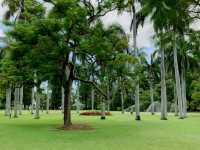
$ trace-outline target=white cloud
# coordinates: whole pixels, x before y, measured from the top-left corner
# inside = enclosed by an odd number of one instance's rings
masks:
[[[102,18],[103,22],[107,25],[111,25],[113,23],[117,23],[121,25],[127,34],[131,37],[132,36],[132,32],[131,34],[130,29],[131,17],[129,13],[124,13],[120,15],[117,14],[117,12],[111,12]],[[153,40],[152,42],[152,37],[154,34],[154,32],[152,24],[151,25],[150,21],[146,21],[143,27],[139,27],[138,31],[137,40],[137,44],[139,48],[145,48],[143,47],[150,48],[154,47]]]
[[[6,10],[6,8],[4,7],[2,7],[2,1],[4,0],[0,0],[0,22],[1,22],[4,14]],[[3,37],[4,35],[2,27],[0,25],[0,37]]]
[[[113,23],[118,23],[124,28],[125,32],[131,36],[132,35],[130,31],[130,26],[131,18],[130,13],[124,13],[120,15],[118,15],[116,11],[115,11],[108,14],[102,18],[103,22],[107,25],[111,25]],[[144,25],[144,27],[140,27],[138,31],[137,42],[139,48],[145,47],[150,48],[154,47],[153,46],[153,41],[151,40],[154,33],[152,25],[148,22],[147,21]],[[1,21],[6,10],[6,8],[1,5],[0,6],[0,21]],[[2,36],[4,35],[1,26],[0,29],[0,36]],[[1,4],[3,0],[0,0],[0,2]],[[48,5],[47,7],[49,7]]]
[[[7,8],[6,7],[2,7],[2,4],[3,0],[0,0],[0,21],[1,21],[5,12]]]
[[[5,35],[1,29],[0,32],[0,37],[4,37]]]
[[[191,26],[194,30],[199,31],[200,31],[200,20],[196,20],[198,21],[193,22]]]

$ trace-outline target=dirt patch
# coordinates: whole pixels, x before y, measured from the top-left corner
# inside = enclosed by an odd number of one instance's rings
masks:
[[[80,115],[87,116],[101,116],[101,112],[95,111],[86,111],[81,113],[80,114]],[[111,116],[112,114],[109,112],[105,112],[106,117],[107,116]]]
[[[91,130],[95,129],[90,126],[91,125],[85,124],[73,124],[69,126],[62,126],[57,128],[58,130],[71,131],[77,131],[84,130],[82,131],[87,130]]]

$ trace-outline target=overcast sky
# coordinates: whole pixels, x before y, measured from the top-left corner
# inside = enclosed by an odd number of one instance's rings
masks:
[[[154,46],[153,45],[152,37],[154,34],[153,28],[151,23],[147,22],[146,22],[144,26],[139,28],[138,33],[137,39],[137,43],[139,48],[146,48],[149,54],[150,53],[151,53],[153,49]],[[123,13],[123,14],[119,16],[116,12],[114,12],[107,14],[104,18],[103,16],[103,20],[105,24],[105,25],[109,25],[113,23],[117,23],[121,25],[129,36],[131,36],[130,30],[130,26],[131,18],[130,14],[126,13]],[[5,12],[6,8],[2,8],[1,4],[0,6],[0,21],[1,23],[3,15]],[[0,23],[0,37],[4,36],[3,30],[5,30],[2,24]],[[3,0],[0,0],[0,4],[2,1]]]

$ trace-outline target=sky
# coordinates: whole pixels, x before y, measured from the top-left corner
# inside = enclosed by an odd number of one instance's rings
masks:
[[[4,36],[3,30],[4,28],[1,22],[4,14],[6,10],[6,8],[4,7],[2,7],[2,1],[4,0],[0,0],[0,37]]]
[[[138,48],[145,48],[147,52],[145,53],[149,54],[153,52],[154,46],[153,42],[152,37],[154,34],[153,27],[150,21],[146,21],[143,27],[139,27],[138,31],[137,40],[137,44]],[[130,29],[131,17],[129,13],[124,13],[120,15],[116,14],[118,13],[114,11],[115,12],[112,12],[103,17],[102,19],[106,26],[108,26],[112,24],[112,23],[116,23],[121,25],[127,34],[128,34],[130,38],[132,34],[131,35]],[[2,23],[1,23],[4,12],[5,14],[6,8],[3,8],[0,4],[0,37],[6,36],[5,35],[3,31],[5,30],[5,27],[3,27]],[[2,0],[0,0],[0,3],[2,3]]]

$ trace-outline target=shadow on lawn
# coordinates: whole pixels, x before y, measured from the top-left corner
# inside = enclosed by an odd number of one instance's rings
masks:
[[[91,125],[84,123],[75,123],[69,126],[65,127],[60,124],[56,122],[49,123],[41,122],[43,123],[39,122],[19,122],[21,121],[16,122],[10,121],[12,122],[5,122],[0,125],[8,127],[11,129],[21,129],[25,131],[28,130],[26,131],[30,130],[35,131],[37,132],[42,130],[55,131],[85,131],[94,130],[94,129]]]

